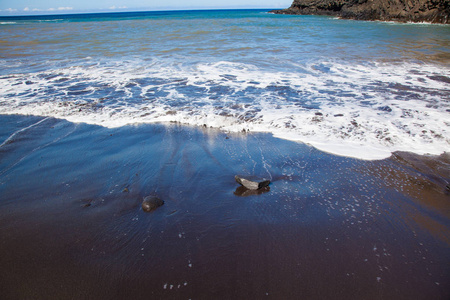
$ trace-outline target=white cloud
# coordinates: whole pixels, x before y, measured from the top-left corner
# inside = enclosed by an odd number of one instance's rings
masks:
[[[126,6],[120,6],[116,7],[115,5],[112,6],[108,8],[112,10],[119,9],[125,9],[128,7]]]
[[[73,10],[73,7],[65,7],[51,8],[45,9],[35,8],[31,9],[28,7],[26,7],[22,10],[25,11],[32,11],[36,12],[51,11],[51,12],[58,11],[62,11]]]
[[[7,9],[6,10],[6,11],[10,12],[14,12],[18,10],[17,9],[9,8]]]
[[[72,7],[60,7],[56,8],[52,8],[46,9],[49,11],[60,11],[71,10],[74,8]]]

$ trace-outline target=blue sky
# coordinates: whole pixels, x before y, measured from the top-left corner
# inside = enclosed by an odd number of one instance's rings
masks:
[[[181,0],[85,0],[0,0],[0,15],[6,16],[9,15],[22,15],[41,14],[64,13],[91,12],[104,11],[127,11],[146,10],[177,9],[191,9],[214,8],[288,8],[291,4],[293,0],[227,0],[223,1],[213,0],[193,0],[189,1]]]

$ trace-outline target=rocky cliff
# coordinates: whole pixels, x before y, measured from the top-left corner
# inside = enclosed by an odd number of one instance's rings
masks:
[[[350,19],[365,20],[397,21],[404,22],[426,22],[450,24],[450,0],[294,0],[290,8],[274,11],[272,12],[282,14],[323,15],[327,15]]]

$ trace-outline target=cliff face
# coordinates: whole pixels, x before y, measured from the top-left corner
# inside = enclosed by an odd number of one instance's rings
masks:
[[[450,24],[450,0],[294,0],[290,8],[282,10],[272,11],[280,14],[324,15],[337,16],[342,18],[362,20],[401,21],[402,22],[426,22]]]

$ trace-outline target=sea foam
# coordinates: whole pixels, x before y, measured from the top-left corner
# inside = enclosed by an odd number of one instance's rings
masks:
[[[75,122],[83,122],[109,127],[116,127],[131,124],[163,122],[178,122],[183,124],[213,127],[232,132],[249,131],[269,132],[281,138],[308,143],[322,150],[336,154],[366,159],[380,159],[389,156],[392,151],[410,151],[418,153],[440,154],[448,149],[450,141],[448,116],[450,107],[448,68],[422,63],[370,63],[357,65],[325,60],[318,62],[293,65],[291,72],[259,67],[253,64],[224,61],[209,63],[184,64],[176,61],[151,59],[145,60],[135,60],[94,62],[87,60],[83,64],[43,71],[10,75],[0,77],[0,114],[29,114],[62,118]]]

